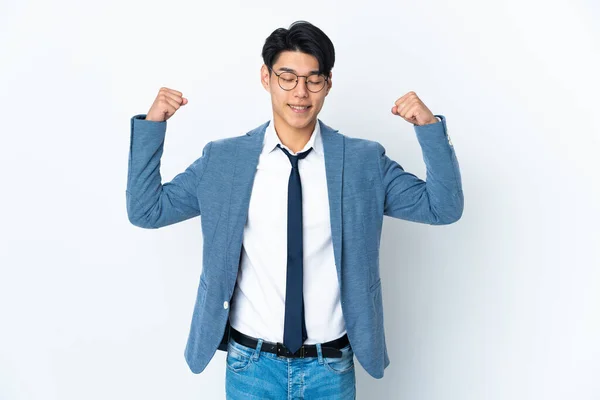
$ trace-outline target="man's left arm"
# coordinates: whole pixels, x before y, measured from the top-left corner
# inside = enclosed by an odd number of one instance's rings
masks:
[[[384,215],[413,221],[438,225],[454,223],[462,216],[464,201],[459,166],[453,146],[447,133],[446,120],[443,115],[434,115],[423,103],[414,92],[409,92],[396,101],[391,113],[401,117],[414,125],[417,138],[420,144],[427,172],[425,181],[406,171],[396,162],[387,157],[384,146],[379,147],[380,156],[379,163],[382,181],[385,193]]]

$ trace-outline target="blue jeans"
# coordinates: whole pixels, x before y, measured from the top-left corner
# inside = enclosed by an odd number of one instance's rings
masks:
[[[227,400],[302,399],[352,400],[356,398],[356,382],[355,377],[354,354],[350,344],[343,348],[341,358],[334,358],[322,357],[321,344],[316,344],[318,357],[290,358],[280,357],[275,354],[261,351],[263,340],[259,338],[256,350],[239,344],[229,337],[226,362],[226,396]]]

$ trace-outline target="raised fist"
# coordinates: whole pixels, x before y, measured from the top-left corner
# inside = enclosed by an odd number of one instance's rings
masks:
[[[151,121],[162,122],[167,120],[182,106],[187,104],[188,100],[183,97],[181,92],[164,87],[160,89],[158,94],[146,116],[145,120]]]

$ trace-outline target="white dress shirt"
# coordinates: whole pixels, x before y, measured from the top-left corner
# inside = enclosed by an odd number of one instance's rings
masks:
[[[241,259],[229,317],[231,326],[244,334],[272,342],[283,342],[287,265],[287,234],[288,182],[292,165],[282,150],[276,147],[278,143],[293,155],[297,154],[282,144],[271,121],[267,127],[252,189],[247,219],[244,229]],[[301,152],[314,148],[298,165],[302,187],[303,231],[303,288],[306,326],[308,338],[304,344],[312,344],[326,342],[343,336],[346,332],[341,306],[339,287],[331,237],[330,215],[323,146],[318,121],[309,140]]]

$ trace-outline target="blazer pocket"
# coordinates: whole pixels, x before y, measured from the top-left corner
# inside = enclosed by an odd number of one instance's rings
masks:
[[[383,307],[382,294],[381,279],[379,279],[370,287],[371,300],[373,308],[376,314],[377,319],[376,323],[376,327],[379,328],[383,327]]]
[[[376,282],[372,284],[369,290],[370,293],[373,294],[373,292],[380,288],[381,286],[381,280],[379,277]]]

